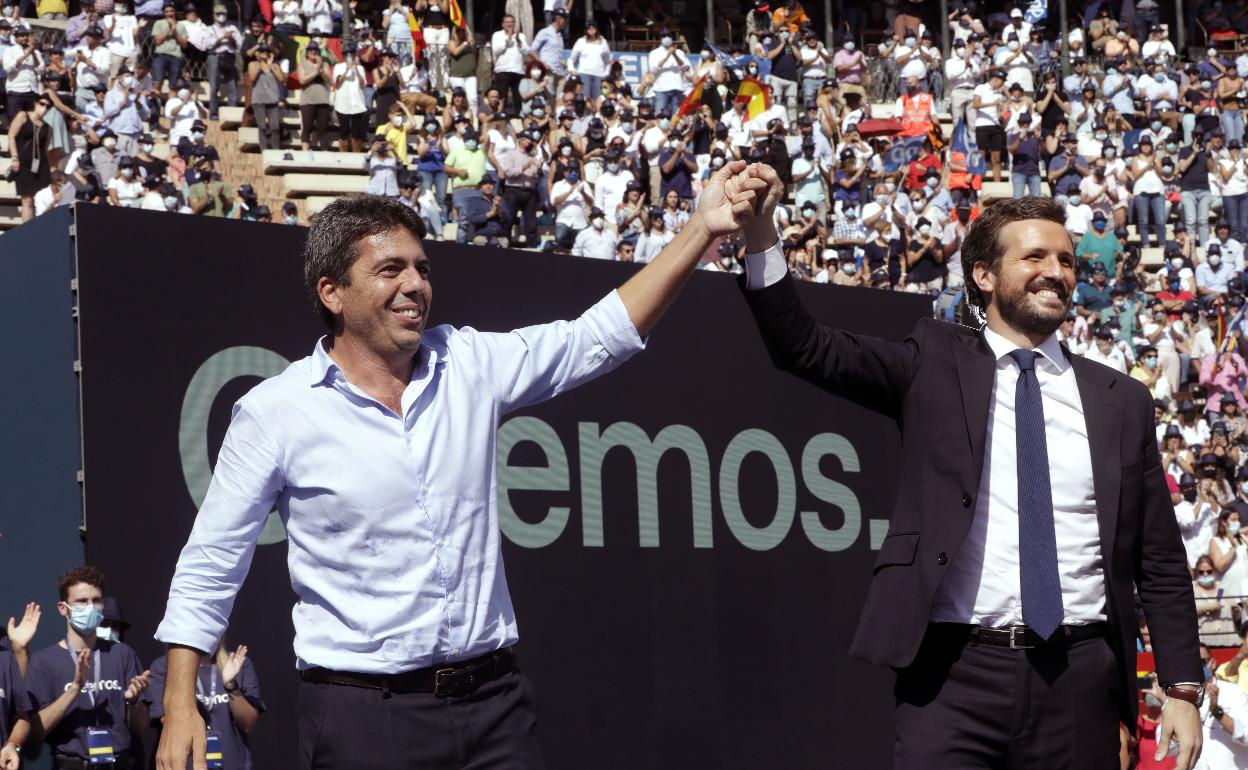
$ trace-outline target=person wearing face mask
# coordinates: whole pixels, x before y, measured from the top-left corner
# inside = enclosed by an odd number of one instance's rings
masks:
[[[188,214],[193,213],[189,206],[185,205],[182,198],[178,190],[173,184],[167,182],[161,184],[157,189],[159,207],[154,209],[170,213],[183,213]],[[149,208],[145,203],[144,208]]]
[[[169,142],[174,147],[184,141],[193,141],[196,123],[208,117],[208,109],[200,100],[198,92],[192,93],[189,89],[184,87],[175,92],[165,103],[164,116],[169,122]]]
[[[1207,297],[1216,297],[1225,295],[1228,291],[1230,281],[1235,275],[1234,265],[1224,260],[1220,250],[1212,250],[1207,253],[1203,262],[1196,267],[1195,276],[1196,292],[1198,296]]]
[[[1163,192],[1164,186],[1160,176],[1161,166],[1161,157],[1155,153],[1151,137],[1144,135],[1137,146],[1138,155],[1131,159],[1127,172],[1134,183],[1133,191],[1136,222],[1143,246],[1161,247],[1166,242]],[[1150,220],[1153,229],[1151,245],[1148,230]]]
[[[132,71],[124,66],[118,70],[118,74],[105,98],[104,115],[108,127],[116,136],[118,153],[131,157],[138,153],[138,137],[144,133],[146,122],[150,116],[148,105],[136,88],[136,80]]]
[[[1229,226],[1231,237],[1242,243],[1245,239],[1245,232],[1248,228],[1248,159],[1243,152],[1240,140],[1229,139],[1226,143],[1227,153],[1218,162],[1218,169],[1224,215]]]
[[[975,87],[971,105],[977,113],[974,121],[976,141],[980,151],[988,153],[992,171],[991,180],[996,181],[1004,181],[1001,165],[1001,154],[1006,148],[1006,135],[1000,124],[1000,109],[1006,98],[1004,90],[1005,74],[999,70],[995,69],[990,72],[988,81]]]
[[[127,156],[121,158],[115,175],[107,184],[108,195],[110,203],[115,206],[130,207],[137,207],[143,194],[143,186],[142,181],[138,176],[134,161]]]
[[[842,94],[854,93],[865,94],[863,89],[867,70],[867,60],[864,53],[858,49],[855,41],[852,37],[845,40],[832,57],[832,68],[839,85]]]
[[[592,207],[589,213],[589,227],[581,230],[576,236],[571,251],[573,256],[612,260],[616,258],[618,239],[614,231],[606,226],[606,219],[602,210],[597,207]]]
[[[214,22],[210,29],[212,42],[207,54],[206,59],[209,88],[209,107],[210,117],[215,120],[218,116],[218,108],[222,98],[230,106],[236,106],[238,102],[238,82],[237,56],[242,44],[242,34],[236,25],[228,22],[227,10],[224,5],[215,5],[214,10]]]
[[[623,200],[628,187],[636,181],[635,175],[622,165],[622,156],[615,150],[609,150],[605,156],[605,167],[593,185],[593,206],[604,212],[615,212]],[[611,230],[615,228],[615,222],[610,223]]]
[[[586,93],[590,100],[596,104],[601,97],[603,79],[608,78],[612,57],[609,41],[599,33],[597,20],[591,15],[585,21],[585,35],[577,39],[573,46],[569,61],[568,73],[578,75],[584,84]],[[720,82],[712,77],[709,82]],[[714,71],[705,74],[715,75]],[[716,64],[712,58],[711,65]]]
[[[1077,243],[1086,233],[1090,227],[1093,214],[1092,208],[1083,200],[1080,192],[1077,190],[1065,198],[1066,227],[1071,236],[1073,242]]]
[[[1122,245],[1109,227],[1105,213],[1101,210],[1095,210],[1092,216],[1092,226],[1076,244],[1075,253],[1081,264],[1088,269],[1099,264],[1109,275],[1115,275],[1117,256],[1122,251]]]
[[[689,78],[692,71],[690,61],[677,44],[670,30],[664,29],[660,31],[660,45],[648,53],[649,73],[654,76],[649,89],[654,97],[654,110],[657,115],[666,112],[673,115],[679,108],[691,86]]]
[[[1219,580],[1228,594],[1241,596],[1248,595],[1248,586],[1244,582],[1248,577],[1248,538],[1241,531],[1241,519],[1239,509],[1229,506],[1222,507],[1219,515],[1214,537],[1210,541],[1208,555],[1212,561]],[[1213,478],[1201,478],[1199,483],[1203,483],[1208,489],[1213,490]],[[1202,457],[1202,474],[1205,466]]]
[[[1238,273],[1244,269],[1244,248],[1242,242],[1232,236],[1230,224],[1225,220],[1218,220],[1214,227],[1214,237],[1203,244],[1207,256],[1215,248],[1222,255],[1223,261],[1231,264]]]
[[[1211,201],[1210,183],[1211,175],[1218,176],[1218,163],[1210,149],[1205,146],[1203,135],[1198,134],[1191,145],[1179,149],[1177,170],[1179,174],[1180,203],[1183,221],[1188,232],[1197,234],[1199,243],[1206,243],[1210,237],[1209,216]]]
[[[521,107],[521,97],[518,86],[525,73],[525,61],[531,51],[524,33],[518,30],[514,15],[508,14],[503,17],[502,28],[493,33],[491,41],[494,75],[492,87],[498,88],[500,93],[504,98],[504,102],[513,112],[518,113]]]
[[[1127,364],[1125,354],[1115,343],[1113,332],[1103,323],[1101,327],[1094,334],[1093,344],[1082,354],[1088,359],[1100,363],[1124,374],[1127,374]]]
[[[1159,363],[1158,350],[1150,344],[1140,348],[1136,364],[1131,370],[1129,376],[1143,383],[1150,391],[1154,399],[1169,398],[1173,392],[1173,387]],[[1145,326],[1146,336],[1149,327]]]
[[[515,148],[498,155],[498,168],[504,182],[502,195],[509,218],[507,228],[509,236],[518,218],[523,217],[523,232],[526,248],[536,248],[538,240],[537,235],[536,215],[538,198],[536,189],[542,167],[542,156],[537,150],[537,143],[540,139],[540,134],[530,132],[519,134]]]
[[[37,711],[54,768],[86,767],[89,757],[94,768],[101,757],[112,760],[111,766],[121,770],[135,765],[131,753],[132,733],[146,730],[149,712],[142,696],[151,679],[133,649],[121,642],[102,639],[97,632],[103,618],[104,578],[97,568],[79,565],[60,577],[58,611],[66,619],[64,639],[32,655],[25,686],[33,712]]]

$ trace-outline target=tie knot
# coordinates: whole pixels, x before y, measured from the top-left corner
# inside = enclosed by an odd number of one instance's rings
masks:
[[[1021,371],[1030,371],[1035,369],[1035,361],[1039,353],[1035,351],[1029,351],[1020,349],[1016,349],[1008,354],[1016,361]]]

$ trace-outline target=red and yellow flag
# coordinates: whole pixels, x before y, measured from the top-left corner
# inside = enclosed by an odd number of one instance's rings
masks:
[[[460,6],[458,0],[450,0],[449,5],[449,18],[453,24],[466,30],[467,28],[466,21]]]
[[[737,103],[746,102],[747,117],[752,120],[770,108],[770,89],[760,81],[755,78],[746,76],[742,79],[735,99]]]
[[[706,78],[704,74],[695,84],[692,90],[682,103],[673,119],[678,119],[684,115],[693,114],[699,107],[701,103],[704,85]]]

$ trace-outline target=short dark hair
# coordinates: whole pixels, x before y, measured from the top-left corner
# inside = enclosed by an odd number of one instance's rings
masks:
[[[98,568],[88,565],[82,565],[71,568],[58,579],[58,592],[60,601],[67,601],[69,593],[69,589],[78,584],[84,583],[100,589],[102,593],[104,589],[104,575]]]
[[[321,277],[327,277],[339,285],[350,285],[349,270],[359,254],[358,246],[360,241],[372,235],[403,227],[419,239],[426,237],[426,229],[423,221],[415,210],[387,196],[361,195],[336,199],[317,214],[308,233],[304,249],[304,281],[314,305],[326,326],[333,331],[336,317],[320,301],[317,285]]]
[[[1065,226],[1065,205],[1049,197],[1030,196],[1020,198],[1004,198],[987,205],[971,226],[962,244],[961,259],[965,284],[965,296],[967,304],[978,313],[986,313],[986,305],[982,294],[973,277],[973,267],[978,262],[984,262],[992,273],[998,273],[1005,249],[1000,240],[1000,232],[1008,224],[1019,221],[1037,219],[1052,221]]]

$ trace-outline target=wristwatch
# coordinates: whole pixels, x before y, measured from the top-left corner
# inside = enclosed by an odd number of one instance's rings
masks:
[[[1204,696],[1204,683],[1197,685],[1172,685],[1166,688],[1165,692],[1168,697],[1186,701],[1192,704],[1198,708],[1203,704]]]
[[[1223,717],[1224,713],[1223,709],[1219,706],[1215,706],[1209,710],[1210,715],[1216,720],[1220,721]]]

